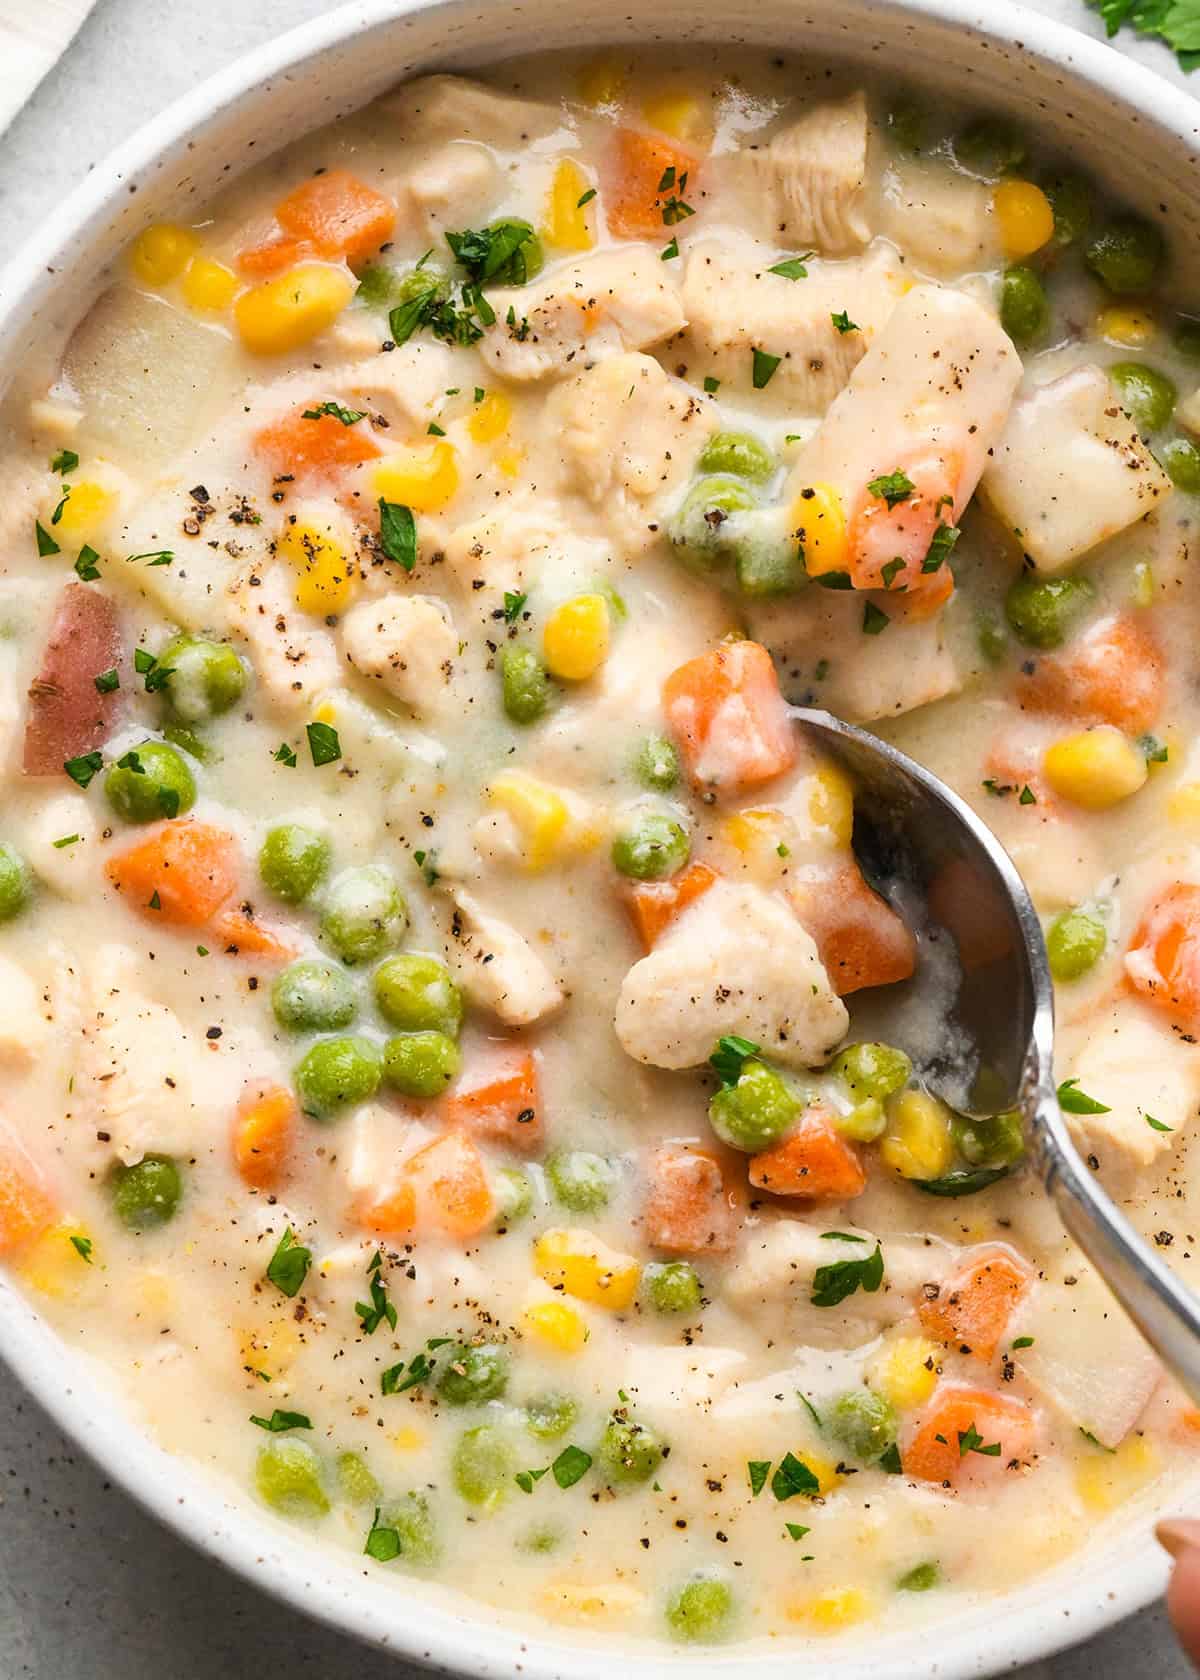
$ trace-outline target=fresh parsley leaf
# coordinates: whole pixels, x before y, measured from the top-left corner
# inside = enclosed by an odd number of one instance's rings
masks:
[[[117,691],[120,686],[119,671],[114,666],[94,677],[94,685],[97,691],[103,694]]]
[[[54,849],[64,849],[79,842],[81,836],[77,833],[73,833],[57,839],[52,842]]]
[[[895,577],[904,569],[906,562],[902,557],[895,557],[881,566],[881,578],[885,588],[890,590]]]
[[[64,483],[62,487],[63,493],[51,515],[51,526],[58,525],[71,494],[72,485]]]
[[[445,306],[449,301],[442,298],[439,280],[430,274],[427,287],[423,290],[417,289],[414,294],[390,310],[388,317],[388,332],[391,340],[397,348],[406,343],[418,328],[429,323],[440,305]]]
[[[879,476],[867,485],[868,493],[884,500],[889,510],[913,494],[915,486],[904,470],[898,468],[887,474]]]
[[[752,351],[752,387],[757,390],[765,388],[769,383],[782,359],[780,356],[771,355],[755,347]]]
[[[557,1485],[563,1489],[573,1486],[586,1474],[592,1463],[592,1456],[582,1449],[574,1445],[568,1445],[556,1458],[550,1467]]]
[[[394,1304],[389,1300],[386,1288],[381,1279],[382,1255],[377,1249],[368,1267],[370,1303],[355,1303],[355,1311],[361,1322],[362,1333],[372,1335],[381,1323],[386,1321],[392,1330],[396,1328],[398,1314]]]
[[[338,733],[333,726],[318,721],[306,724],[306,731],[312,762],[316,768],[340,759],[342,755]]]
[[[1035,1341],[1035,1337],[1026,1335],[1017,1338],[1012,1342],[1011,1347],[1013,1351],[1024,1349],[1033,1346]]]
[[[941,1576],[939,1564],[935,1561],[929,1561],[914,1566],[896,1581],[896,1591],[921,1592],[930,1590],[939,1584]]]
[[[305,1414],[276,1408],[269,1418],[252,1415],[249,1420],[257,1426],[272,1433],[282,1433],[295,1428],[312,1429],[312,1422]]]
[[[1188,72],[1200,66],[1200,13],[1194,0],[1085,0],[1087,4],[1100,13],[1110,37],[1122,26],[1127,26],[1142,36],[1160,39],[1175,52],[1181,67]]]
[[[401,565],[406,572],[411,572],[416,564],[417,550],[415,519],[410,508],[402,504],[392,503],[380,497],[379,504],[381,548],[387,558]]]
[[[821,1418],[819,1413],[813,1404],[806,1395],[798,1391],[798,1396],[808,1412],[814,1424],[818,1430],[822,1430],[823,1426]]]
[[[1072,1078],[1062,1082],[1057,1089],[1057,1097],[1061,1108],[1068,1113],[1079,1114],[1099,1114],[1111,1112],[1111,1108],[1078,1089],[1078,1078]]]
[[[679,248],[677,238],[673,237],[667,246],[664,247],[660,255],[660,260],[667,261],[678,258],[679,254]]]
[[[430,421],[427,427],[427,435],[438,437],[445,437],[447,432],[434,421]]]
[[[266,1279],[290,1298],[294,1298],[301,1288],[309,1271],[312,1259],[311,1250],[299,1244],[290,1226],[285,1231],[271,1258],[266,1271]]]
[[[50,462],[50,471],[64,475],[74,470],[79,464],[79,457],[77,453],[68,449],[64,449],[57,452]]]
[[[402,1550],[399,1532],[396,1528],[380,1525],[380,1509],[376,1508],[373,1515],[372,1526],[368,1533],[364,1547],[364,1554],[379,1562],[390,1562],[399,1556]]]
[[[445,234],[446,241],[458,262],[477,286],[492,283],[504,285],[523,285],[529,277],[526,248],[536,244],[536,236],[530,223],[516,218],[508,218],[492,223],[485,228]]]
[[[908,1180],[910,1186],[928,1194],[944,1198],[955,1198],[979,1192],[1008,1176],[1010,1169],[1007,1165],[993,1168],[985,1167],[955,1170],[932,1180]]]
[[[936,572],[947,560],[961,534],[959,528],[943,523],[936,528],[922,563],[922,572],[926,574]]]
[[[706,394],[714,395],[719,391],[721,382],[720,380],[712,376],[705,376],[703,380],[703,389]]]
[[[665,169],[658,184],[657,191],[659,195],[668,192],[675,187],[676,171],[672,164]]]
[[[144,560],[152,567],[160,567],[172,564],[174,559],[174,551],[165,550],[147,551],[126,557],[126,563],[133,563],[140,560]]]
[[[35,519],[35,535],[39,557],[48,557],[62,552],[60,547],[51,535],[45,529],[39,521]]]
[[[835,1240],[858,1243],[866,1243],[867,1237],[835,1230],[821,1233],[821,1240]]]
[[[537,1469],[522,1471],[515,1474],[514,1479],[519,1487],[527,1494],[533,1494],[535,1483],[548,1473],[548,1466]]]
[[[1022,786],[1018,799],[1018,803],[1023,806],[1033,805],[1037,803],[1037,799],[1031,788],[1026,784]]]
[[[867,635],[877,635],[883,632],[889,625],[891,621],[888,615],[881,610],[876,604],[867,600],[864,604],[862,623],[862,632]]]
[[[776,1500],[782,1502],[798,1495],[810,1497],[819,1492],[819,1482],[817,1476],[789,1450],[780,1462],[771,1480],[771,1490]]]
[[[162,689],[173,672],[172,668],[161,666],[156,657],[143,648],[135,648],[134,653],[134,666],[137,673],[143,675],[146,692],[152,693]]]
[[[1167,1125],[1148,1113],[1143,1112],[1145,1121],[1150,1128],[1161,1133],[1171,1133],[1175,1128]]]
[[[806,278],[808,272],[806,264],[816,253],[811,251],[801,256],[784,260],[770,267],[767,272],[774,274],[793,281]]]
[[[889,1474],[902,1474],[902,1464],[897,1444],[893,1441],[880,1457],[878,1461],[879,1467]]]
[[[831,313],[831,320],[839,334],[844,334],[861,330],[858,324],[853,322],[846,311]]]
[[[527,601],[527,592],[505,591],[503,601],[504,619],[510,624],[514,623],[520,615]]]
[[[1001,1453],[1001,1445],[999,1441],[985,1445],[982,1437],[977,1431],[973,1422],[966,1430],[956,1432],[960,1457],[965,1457],[968,1452],[973,1452],[982,1456],[999,1457]]]
[[[159,893],[156,888],[152,893],[147,906],[148,908],[156,911],[160,911],[162,907]]]
[[[771,1469],[771,1461],[747,1461],[747,1467],[748,1479],[752,1497],[757,1497],[765,1485]]]
[[[65,761],[63,767],[68,776],[82,788],[86,789],[94,777],[103,766],[102,754],[97,749],[86,754]]]
[[[818,574],[812,581],[827,589],[841,591],[851,590],[854,584],[848,573],[840,571],[830,571]]]
[[[576,208],[582,208],[597,196],[597,189],[593,187],[586,190],[577,201]]]
[[[1148,764],[1163,763],[1167,762],[1169,757],[1169,751],[1168,747],[1151,734],[1144,734],[1137,739],[1137,746],[1142,752]]]
[[[325,416],[333,417],[347,428],[365,419],[367,411],[354,411],[342,406],[333,400],[326,400],[314,408],[302,411],[302,419],[316,421]]]
[[[436,1366],[436,1361],[428,1359],[424,1352],[419,1352],[408,1364],[408,1374],[400,1380],[406,1366],[403,1361],[383,1372],[381,1383],[381,1392],[386,1395],[403,1393],[422,1384],[430,1378]]]
[[[785,1524],[785,1528],[790,1537],[794,1541],[799,1541],[811,1531],[809,1527],[788,1521]]]
[[[850,1259],[818,1267],[814,1273],[811,1303],[819,1307],[835,1306],[860,1289],[867,1293],[877,1293],[883,1281],[884,1267],[881,1245],[877,1242],[873,1254],[861,1259]]]
[[[288,743],[282,742],[273,755],[274,761],[294,769],[297,765],[297,755]]]
[[[724,1035],[719,1040],[709,1059],[710,1064],[718,1074],[724,1087],[737,1086],[744,1062],[760,1053],[760,1047],[748,1040],[736,1035]]]
[[[1115,1449],[1106,1446],[1089,1430],[1081,1426],[1079,1431],[1082,1437],[1093,1447],[1102,1452],[1110,1454],[1114,1453]]]
[[[84,1261],[88,1264],[92,1264],[93,1242],[91,1238],[73,1233],[69,1239],[72,1246]]]

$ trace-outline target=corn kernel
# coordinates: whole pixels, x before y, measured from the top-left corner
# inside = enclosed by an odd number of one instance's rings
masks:
[[[564,251],[587,251],[595,244],[591,213],[587,204],[581,204],[580,200],[589,190],[590,183],[577,163],[571,160],[563,160],[557,165],[547,199],[542,230],[543,239],[550,247]]]
[[[175,1297],[174,1287],[170,1279],[160,1271],[150,1270],[141,1275],[138,1281],[138,1292],[142,1306],[148,1313],[167,1313],[173,1308]]]
[[[145,229],[134,242],[130,254],[130,263],[136,277],[151,287],[163,287],[181,275],[198,248],[200,240],[192,230],[174,223],[160,223]]]
[[[1131,348],[1143,348],[1153,340],[1157,332],[1157,323],[1152,315],[1144,309],[1127,306],[1113,306],[1102,311],[1095,321],[1095,329],[1098,335],[1113,344]]]
[[[1112,1453],[1088,1447],[1075,1468],[1075,1489],[1086,1508],[1095,1513],[1107,1512],[1126,1501],[1157,1474],[1161,1467],[1161,1457],[1157,1449],[1144,1436],[1129,1435]]]
[[[1200,824],[1200,782],[1190,782],[1177,787],[1170,795],[1167,805],[1167,813],[1170,821],[1183,825]]]
[[[512,417],[512,402],[503,392],[495,391],[487,394],[473,409],[467,421],[467,432],[476,443],[483,444],[495,441],[509,429]]]
[[[540,1590],[538,1600],[542,1613],[552,1620],[563,1620],[584,1624],[624,1621],[644,1602],[645,1594],[627,1583],[620,1581],[589,1583],[561,1581],[549,1584]]]
[[[291,564],[298,574],[295,589],[295,599],[298,609],[314,616],[324,616],[341,612],[346,608],[354,592],[353,566],[342,546],[329,535],[328,529],[323,530],[312,524],[298,521],[287,526],[276,542],[276,552]]]
[[[591,1233],[580,1229],[554,1228],[538,1238],[534,1248],[535,1271],[545,1282],[579,1299],[617,1311],[626,1310],[634,1300],[640,1276],[640,1266],[634,1258],[614,1251]]]
[[[435,438],[421,444],[411,446],[388,456],[376,466],[373,477],[375,493],[386,501],[401,504],[415,511],[432,512],[444,508],[456,492],[459,483],[455,452],[449,441]]]
[[[405,1426],[394,1432],[390,1438],[392,1445],[400,1451],[409,1452],[418,1450],[426,1444],[426,1436],[422,1431],[412,1426]]]
[[[863,1620],[871,1613],[872,1606],[866,1595],[858,1588],[843,1588],[808,1597],[790,1600],[786,1607],[786,1613],[789,1619],[806,1625],[815,1632],[834,1632]]]
[[[1153,605],[1155,594],[1155,579],[1153,569],[1149,562],[1139,561],[1133,568],[1130,595],[1134,605],[1140,608],[1145,608]]]
[[[1054,212],[1045,193],[1032,182],[1016,179],[1001,181],[993,192],[993,208],[997,219],[1002,247],[1007,258],[1012,261],[1018,261],[1041,249],[1054,234]]]
[[[826,483],[817,483],[803,488],[793,508],[792,524],[802,551],[805,568],[810,577],[847,570],[847,529],[845,512],[840,494],[834,487]]]
[[[554,1300],[535,1303],[524,1312],[524,1323],[527,1330],[535,1339],[554,1350],[566,1353],[579,1353],[588,1339],[589,1331],[580,1313],[563,1301]]]
[[[806,1468],[817,1478],[819,1496],[827,1496],[843,1478],[839,1473],[835,1462],[809,1450],[797,1451],[795,1455]]]
[[[937,1383],[939,1350],[933,1342],[921,1336],[901,1336],[883,1347],[872,1363],[868,1374],[871,1387],[897,1410],[909,1410],[924,1404],[930,1397]]]
[[[65,490],[57,522],[50,525],[51,535],[62,535],[83,540],[95,538],[105,527],[115,511],[117,499],[115,493],[94,480],[82,480],[71,484],[69,494]]]
[[[940,1177],[948,1171],[954,1158],[950,1111],[937,1099],[925,1092],[912,1089],[902,1092],[890,1101],[888,1107],[888,1126],[880,1144],[880,1153],[886,1164],[907,1179],[926,1180]]]
[[[543,647],[547,665],[553,675],[566,681],[583,681],[593,676],[607,656],[609,650],[610,618],[608,602],[601,593],[580,594],[561,604],[548,618],[543,635]]]
[[[488,787],[489,802],[512,818],[522,840],[526,867],[536,873],[563,859],[569,851],[570,810],[562,796],[551,786],[522,771],[501,772]]]
[[[313,262],[301,264],[240,294],[234,306],[235,323],[246,348],[258,354],[278,354],[296,349],[329,328],[349,302],[356,288],[354,278],[345,268]]]
[[[287,1372],[299,1353],[301,1345],[299,1331],[291,1319],[281,1318],[266,1326],[255,1330],[243,1332],[239,1348],[243,1368],[257,1381],[264,1376],[274,1381]]]
[[[28,1287],[53,1300],[69,1300],[78,1298],[89,1282],[89,1259],[94,1259],[89,1249],[87,1259],[74,1244],[73,1237],[85,1245],[90,1241],[88,1230],[76,1221],[62,1221],[47,1229],[23,1251],[17,1271]]]
[[[706,140],[709,129],[709,120],[699,101],[693,95],[677,91],[666,90],[643,101],[642,114],[650,126],[680,141],[693,143]]]
[[[833,846],[843,850],[850,847],[854,821],[853,786],[845,772],[833,765],[824,765],[811,776],[808,806],[809,815],[815,829],[822,835],[827,834]]]
[[[195,311],[219,311],[228,308],[240,286],[240,281],[233,271],[212,259],[197,256],[190,263],[183,277],[182,288],[184,300]]]
[[[513,449],[504,450],[496,456],[495,463],[497,470],[504,476],[510,479],[516,479],[520,475],[525,459],[525,453],[523,449]]]
[[[626,78],[624,67],[619,60],[610,57],[596,59],[581,68],[577,77],[577,89],[579,97],[584,103],[594,106],[615,105],[623,94]]]
[[[1096,811],[1109,808],[1139,791],[1147,779],[1145,755],[1112,725],[1102,725],[1063,738],[1053,743],[1044,756],[1043,769],[1049,786],[1063,798],[1085,809]]]

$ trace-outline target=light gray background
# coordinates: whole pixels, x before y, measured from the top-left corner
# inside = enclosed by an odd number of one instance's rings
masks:
[[[0,1374],[0,1680],[257,1680],[264,1674],[325,1680],[402,1679],[399,1665],[308,1622],[232,1578],[162,1530],[105,1481],[41,1413]],[[289,28],[335,8],[331,0],[101,0],[71,48],[0,143],[0,259],[119,140],[206,74]],[[1019,1680],[1184,1680],[1192,1673],[1174,1645],[1160,1608],[1067,1655],[1022,1671]],[[1100,24],[1083,12],[1081,0],[1033,0],[1037,7],[1100,34]],[[1168,76],[1178,77],[1172,57],[1154,44],[1123,45],[1124,49]]]

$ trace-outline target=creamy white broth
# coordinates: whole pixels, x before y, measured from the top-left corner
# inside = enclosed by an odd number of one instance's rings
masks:
[[[41,390],[8,413],[0,655],[7,1023],[0,1235],[12,1272],[63,1335],[107,1365],[158,1438],[278,1509],[294,1542],[362,1551],[368,1591],[404,1590],[415,1573],[520,1616],[667,1639],[802,1637],[938,1614],[1050,1568],[1193,1458],[1196,1420],[1062,1232],[1008,1133],[972,1137],[912,1081],[877,1098],[837,1073],[841,1042],[888,1035],[888,986],[912,965],[911,936],[856,874],[845,778],[790,742],[778,688],[879,727],[976,802],[1023,869],[1065,972],[1063,913],[1082,908],[1094,960],[1060,988],[1059,1071],[1106,1111],[1071,1116],[1093,1169],[1186,1277],[1192,1268],[1188,1183],[1199,1075],[1187,986],[1130,950],[1151,900],[1197,878],[1188,399],[1198,380],[1153,277],[1134,294],[1107,292],[1078,252],[1118,214],[1095,187],[1090,234],[1020,252],[1046,289],[1048,321],[1022,345],[1002,251],[1050,212],[1035,184],[1067,167],[1037,154],[982,162],[971,113],[932,118],[915,155],[909,108],[779,60],[722,56],[529,60],[477,82],[425,80],[260,165],[192,227],[147,230]],[[442,1094],[416,1095],[373,989],[380,966],[413,953],[447,965],[464,998],[461,1030],[440,981]],[[543,271],[467,298],[444,237],[519,216],[542,234]],[[857,565],[890,498],[865,484],[906,464],[897,546],[921,544],[878,588],[823,588],[803,577]],[[1087,578],[1058,650],[1036,647],[1009,593],[1030,546],[1030,580]],[[327,223],[298,234],[294,190],[348,170],[369,230],[344,263]],[[497,321],[469,345],[396,317],[422,261],[454,280],[454,309]],[[1099,368],[1144,363],[1178,385],[1178,414],[1130,419]],[[315,885],[290,899],[258,861],[269,833],[291,823],[313,832]],[[284,1027],[275,983],[295,963],[324,963],[325,1029]],[[382,870],[406,906],[351,930],[336,908],[348,871]],[[179,634],[211,640],[237,696],[214,716],[203,677],[165,653]],[[755,1147],[707,1059],[726,1038],[724,1078],[762,1078]],[[298,1071],[318,1045],[350,1035],[361,1089]],[[942,567],[921,568],[941,473],[958,537]],[[1080,675],[1080,651],[1115,622],[1123,668],[1115,684]],[[655,137],[639,194],[619,191],[618,129]],[[118,689],[100,684],[96,596],[116,604]],[[1058,379],[1076,380],[1027,448],[1020,405]],[[129,757],[149,741],[176,751],[162,800]],[[1103,726],[1106,764],[1081,771],[1063,741]],[[994,1319],[952,1329],[976,1266]],[[91,660],[64,723],[44,682]],[[650,811],[666,856],[621,844]],[[975,1171],[973,1194],[930,1196],[916,1185]],[[278,1160],[245,1129],[255,1108],[283,1139]],[[488,1109],[466,1092],[531,1065]],[[726,679],[737,692],[707,733],[697,718]],[[181,897],[179,845],[209,844]],[[517,693],[514,649],[550,661]],[[722,502],[695,490],[723,446]],[[306,282],[324,289],[302,332],[294,294]],[[648,762],[682,764],[670,787],[638,775]],[[31,719],[45,762],[23,773]],[[172,1209],[147,1198],[146,1156]],[[1075,481],[1043,471],[1078,450]]]

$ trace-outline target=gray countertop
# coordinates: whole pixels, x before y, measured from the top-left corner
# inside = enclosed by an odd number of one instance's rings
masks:
[[[0,1379],[0,1680],[32,1675],[38,1680],[153,1680],[256,1680],[263,1672],[335,1680],[398,1673],[394,1659],[371,1654],[280,1606],[198,1556],[150,1520],[92,1467],[27,1398]],[[331,0],[102,0],[68,52],[0,143],[0,253],[5,253],[120,139],[203,76],[286,29],[335,8]],[[1157,1607],[1069,1654],[1021,1671],[1020,1680],[1183,1680],[1191,1673],[1172,1641],[1164,1614]],[[1074,0],[1035,0],[1037,8],[1101,32]],[[1134,44],[1129,51],[1165,74],[1176,75],[1171,57],[1153,45]]]

